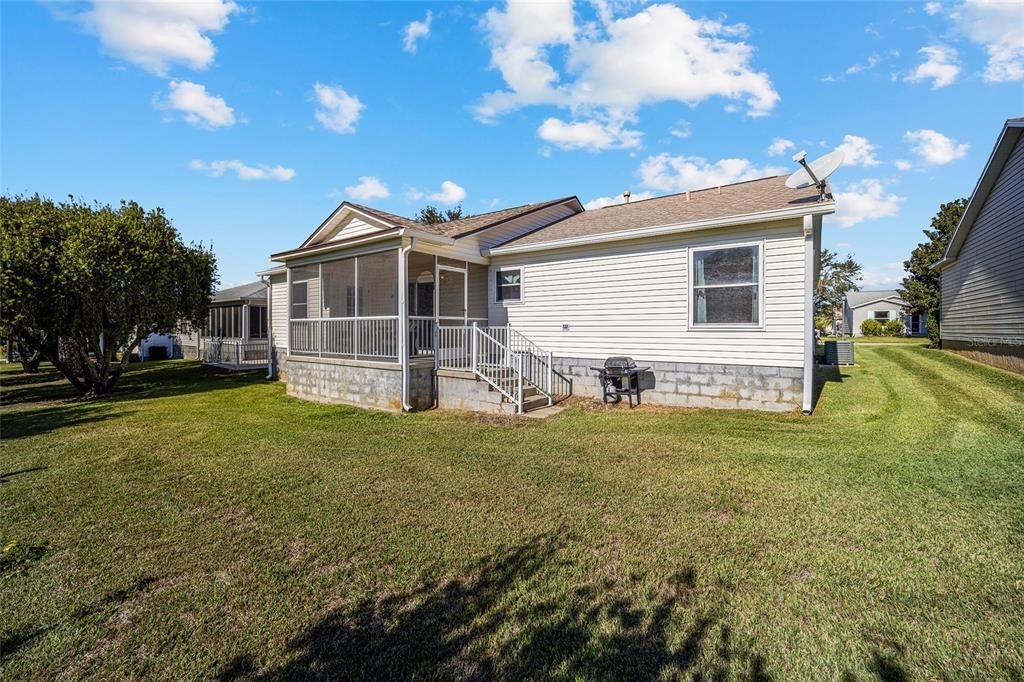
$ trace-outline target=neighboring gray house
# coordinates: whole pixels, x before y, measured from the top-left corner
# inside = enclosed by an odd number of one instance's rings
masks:
[[[599,395],[599,385],[592,368],[611,356],[628,356],[653,369],[654,386],[643,394],[644,403],[686,406],[811,411],[814,361],[813,290],[819,269],[822,217],[836,210],[830,195],[820,201],[817,188],[787,189],[784,177],[773,177],[588,210],[572,195],[432,226],[346,200],[302,242],[270,257],[279,264],[258,274],[270,280],[271,359],[290,396],[395,410],[417,410],[437,406],[496,412],[522,412],[572,395]]]
[[[209,364],[223,365],[229,367],[267,365],[269,329],[268,325],[267,286],[262,280],[218,290],[211,298],[209,311],[206,322],[201,329],[175,335],[174,341],[185,359],[200,359]]]
[[[874,319],[883,324],[891,319],[902,319],[906,330],[906,334],[912,336],[926,336],[927,313],[911,314],[907,311],[907,304],[895,290],[877,290],[875,291],[857,291],[849,292],[844,301],[843,317],[844,331],[849,336],[861,336],[861,324],[868,319]]]
[[[941,299],[940,332],[943,348],[959,352],[986,363],[1024,373],[1024,135],[1024,118],[1014,118],[1006,122],[968,204],[943,257],[935,266],[941,272]]]

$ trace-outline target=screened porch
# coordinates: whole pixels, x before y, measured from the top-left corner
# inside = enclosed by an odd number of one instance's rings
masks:
[[[396,248],[378,252],[288,268],[288,354],[379,361],[399,361],[403,345],[410,357],[433,357],[439,338],[438,327],[487,324],[487,265],[437,256],[413,250],[404,252]]]

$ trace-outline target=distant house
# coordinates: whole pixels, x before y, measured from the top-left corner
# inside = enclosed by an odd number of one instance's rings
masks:
[[[187,359],[202,359],[206,364],[222,365],[227,367],[267,365],[269,323],[267,297],[267,285],[261,280],[219,290],[211,298],[209,312],[205,324],[199,329],[175,335],[174,340],[182,356]]]
[[[906,303],[895,290],[876,290],[874,291],[852,291],[847,294],[843,308],[843,322],[845,334],[853,336],[861,334],[861,325],[865,320],[874,319],[883,324],[889,320],[900,319],[904,322],[906,334],[912,336],[921,336],[926,335],[927,314],[910,314]]]
[[[1024,117],[1007,120],[943,257],[935,266],[940,272],[941,285],[940,332],[943,348],[961,353],[993,365],[1024,372],[1024,137]]]
[[[593,369],[611,356],[629,356],[651,369],[644,404],[775,410],[812,409],[814,361],[813,291],[819,268],[822,216],[835,212],[835,202],[812,187],[790,190],[780,176],[586,210],[574,195],[431,225],[346,200],[298,245],[270,256],[279,265],[259,273],[271,282],[270,314],[273,358],[290,396],[403,411],[438,406],[492,412],[521,412],[553,403],[569,395],[601,395]]]

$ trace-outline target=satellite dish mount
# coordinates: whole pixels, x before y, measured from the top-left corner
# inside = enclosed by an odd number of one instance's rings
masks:
[[[793,160],[801,165],[801,169],[792,174],[786,181],[786,186],[793,189],[799,189],[814,186],[818,189],[819,194],[818,201],[832,200],[827,183],[827,179],[834,171],[840,167],[845,157],[842,151],[836,150],[809,163],[806,160],[806,151],[801,151],[793,156]]]

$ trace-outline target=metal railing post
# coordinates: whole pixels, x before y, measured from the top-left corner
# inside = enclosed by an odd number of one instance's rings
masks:
[[[549,406],[553,404],[553,384],[554,380],[553,359],[553,352],[548,350],[548,375],[547,379],[548,395],[548,402]]]
[[[516,356],[517,362],[517,369],[518,373],[517,382],[517,410],[520,415],[524,412],[523,389],[523,377],[522,368],[523,363],[522,354]]]
[[[471,342],[471,366],[474,374],[477,372],[478,364],[478,322],[473,322],[471,330],[472,337]]]

